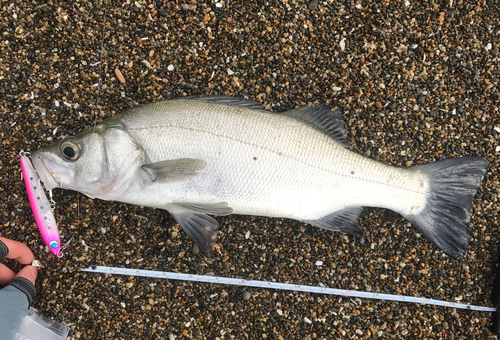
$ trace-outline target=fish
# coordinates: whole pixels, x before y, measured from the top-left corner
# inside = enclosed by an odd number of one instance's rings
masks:
[[[487,158],[475,156],[443,159],[435,162],[405,168],[383,163],[351,150],[346,123],[341,108],[333,108],[325,103],[306,105],[279,113],[267,110],[257,103],[239,97],[201,95],[170,99],[138,106],[106,119],[93,127],[32,152],[33,164],[48,191],[57,188],[78,191],[92,198],[167,210],[188,236],[196,242],[203,254],[208,254],[215,244],[219,224],[213,216],[224,216],[232,214],[292,219],[330,231],[362,236],[359,218],[364,207],[387,208],[402,215],[424,236],[450,257],[460,260],[466,254],[471,238],[470,220],[473,200],[489,165]]]

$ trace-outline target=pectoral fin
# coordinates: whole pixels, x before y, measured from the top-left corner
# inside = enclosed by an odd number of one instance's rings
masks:
[[[180,203],[176,203],[170,204],[170,206],[174,205],[185,209],[200,213],[213,215],[220,216],[228,215],[232,214],[233,210],[226,202],[220,202],[222,203],[206,204]]]
[[[161,182],[182,181],[196,175],[205,168],[206,162],[199,159],[183,158],[179,159],[167,160],[150,164],[146,164],[142,166],[143,171],[144,171],[149,179],[153,182]]]
[[[198,244],[201,253],[206,256],[208,252],[212,249],[214,242],[217,237],[216,233],[219,226],[217,221],[204,213],[189,209],[184,206],[176,204],[168,204],[167,209],[187,234],[190,237]]]

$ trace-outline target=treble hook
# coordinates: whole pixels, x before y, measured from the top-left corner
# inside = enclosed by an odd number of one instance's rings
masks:
[[[55,204],[56,204],[54,200],[53,201],[52,190],[49,190],[49,194],[50,198],[49,202],[50,204],[50,208],[53,210],[55,208]]]

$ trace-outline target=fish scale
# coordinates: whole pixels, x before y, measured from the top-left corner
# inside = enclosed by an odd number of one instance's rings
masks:
[[[231,106],[214,108],[215,103],[204,107],[202,102],[195,103],[178,100],[149,105],[148,112],[132,111],[120,118],[130,133],[144,148],[152,162],[182,156],[212,160],[218,156],[216,148],[220,149],[222,161],[214,166],[213,171],[224,177],[225,181],[220,188],[219,199],[228,202],[237,213],[306,219],[319,218],[336,209],[355,204],[374,205],[367,202],[351,199],[342,192],[334,193],[334,189],[358,192],[364,190],[366,186],[378,181],[372,174],[377,174],[383,180],[384,172],[394,171],[388,167],[348,151],[319,131],[294,120],[275,114]],[[345,166],[358,169],[356,162],[369,162],[375,167],[352,176]],[[316,197],[320,202],[305,209],[306,201],[300,198],[309,192],[308,201]],[[345,177],[355,179],[347,186],[340,185],[340,181]],[[198,178],[198,182],[211,181],[207,178]],[[207,186],[200,182],[199,191]],[[288,169],[279,173],[274,169]],[[162,148],[158,145],[169,145],[169,148]],[[395,208],[389,204],[383,204],[388,208]],[[158,128],[161,132],[150,133]],[[296,199],[290,203],[291,195]],[[286,200],[282,206],[278,201]],[[239,206],[241,200],[245,206]],[[376,204],[381,204],[378,197]],[[184,190],[182,185],[178,190]],[[280,175],[275,177],[269,174]]]

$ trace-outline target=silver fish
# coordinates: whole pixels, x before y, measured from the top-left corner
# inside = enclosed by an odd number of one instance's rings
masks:
[[[186,233],[196,241],[204,253],[210,250],[216,237],[217,221],[208,215],[242,214],[294,219],[325,229],[361,236],[358,219],[363,207],[378,207],[390,209],[403,215],[425,236],[451,257],[462,259],[472,237],[469,225],[473,198],[489,165],[485,158],[471,157],[449,159],[410,168],[402,168],[384,164],[349,150],[346,127],[340,110],[332,111],[327,105],[305,106],[279,114],[264,110],[257,104],[243,99],[221,96],[196,96],[158,102],[138,107],[106,120],[94,128],[33,152],[33,162],[47,189],[61,188],[79,191],[90,197],[168,210]]]

